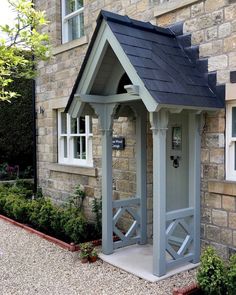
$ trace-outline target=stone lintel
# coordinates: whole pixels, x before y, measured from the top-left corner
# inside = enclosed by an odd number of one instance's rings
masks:
[[[229,101],[230,100],[235,100],[236,98],[236,83],[227,83],[226,86],[226,93],[225,100]]]
[[[181,1],[170,1],[162,3],[158,5],[157,6],[154,11],[154,15],[155,17],[159,17],[160,16],[168,13],[173,11],[195,3],[200,1],[198,0],[183,0]]]
[[[218,181],[209,181],[208,184],[208,191],[211,193],[221,194],[224,195],[228,195],[236,197],[236,182],[226,181],[220,181],[216,180]]]
[[[59,172],[65,173],[82,175],[96,177],[97,175],[97,169],[92,167],[81,167],[68,165],[55,163],[50,163],[48,166],[49,170]]]

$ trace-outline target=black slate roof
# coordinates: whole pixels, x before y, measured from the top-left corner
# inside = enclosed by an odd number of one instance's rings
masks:
[[[178,39],[172,29],[155,26],[150,23],[143,22],[131,19],[127,16],[123,16],[102,10],[97,21],[97,25],[84,61],[71,94],[66,110],[67,112],[72,101],[85,67],[103,19],[105,19],[145,86],[157,103],[167,105],[175,105],[212,108],[222,108],[224,104],[223,100],[209,87],[207,76],[203,72],[200,64],[195,59],[191,59]]]

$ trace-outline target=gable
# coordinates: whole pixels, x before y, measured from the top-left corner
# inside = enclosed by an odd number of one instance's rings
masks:
[[[151,24],[133,20],[128,17],[102,11],[98,19],[98,24],[94,34],[82,67],[70,97],[66,110],[68,111],[73,100],[74,94],[100,94],[104,95],[115,94],[115,90],[117,86],[118,77],[125,73],[128,75],[133,85],[138,85],[139,89],[139,95],[147,109],[152,112],[157,110],[161,107],[167,107],[180,106],[188,108],[215,109],[223,107],[223,102],[210,87],[206,78],[199,64],[188,56],[173,32],[169,29],[160,28]]]

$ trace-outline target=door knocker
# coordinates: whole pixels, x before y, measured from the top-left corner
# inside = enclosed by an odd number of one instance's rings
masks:
[[[174,168],[178,168],[179,166],[179,162],[181,159],[181,157],[179,156],[170,156],[170,158],[173,162],[173,166]]]

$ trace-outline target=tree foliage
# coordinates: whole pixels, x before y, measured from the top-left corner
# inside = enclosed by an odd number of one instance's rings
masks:
[[[7,24],[0,27],[0,35],[2,36],[0,40],[0,100],[10,100],[20,94],[9,89],[9,85],[17,78],[23,78],[30,79],[36,76],[35,67],[39,60],[46,60],[50,55],[49,37],[47,33],[43,32],[43,29],[47,24],[44,12],[36,10],[33,3],[28,0],[8,0],[9,3],[16,16],[12,25]]]

